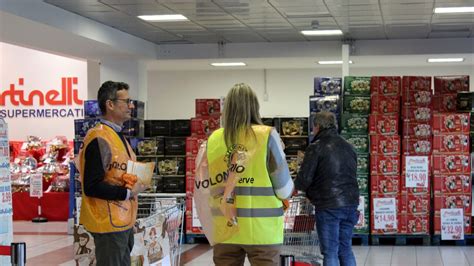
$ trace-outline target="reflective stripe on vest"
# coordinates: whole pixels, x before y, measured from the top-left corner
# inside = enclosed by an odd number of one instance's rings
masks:
[[[89,232],[100,233],[118,232],[127,230],[133,226],[135,222],[137,213],[137,201],[134,199],[120,201],[104,200],[93,197],[89,197],[84,194],[84,187],[82,187],[82,201],[80,218],[80,222]],[[108,154],[112,160],[108,166],[104,165],[106,169],[104,181],[113,185],[123,186],[124,182],[121,175],[126,172],[127,160],[136,160],[135,155],[127,141],[126,146],[114,130],[107,126],[100,123],[90,130],[89,130],[84,140],[84,145],[79,154],[79,171],[81,175],[81,181],[84,177],[85,155],[85,150],[92,140],[99,139],[107,144],[111,154]],[[127,148],[128,150],[131,157],[128,157]],[[100,155],[107,158],[107,154]]]
[[[227,221],[219,210],[220,197],[215,197],[223,194],[225,182],[216,182],[216,177],[223,174],[229,169],[234,169],[239,179],[234,191],[239,231],[222,243],[227,243],[251,245],[264,245],[281,244],[283,240],[283,215],[282,202],[275,195],[267,169],[267,153],[268,139],[272,128],[265,126],[251,126],[255,134],[248,134],[245,138],[242,133],[239,138],[238,144],[228,150],[225,144],[223,129],[216,130],[209,138],[207,146],[207,153],[209,173],[211,186],[210,190],[215,202],[209,204],[213,210],[213,222],[216,226],[216,233],[220,233],[225,229]],[[232,162],[232,156],[237,156],[237,165],[228,165],[227,162]],[[245,162],[240,165],[239,160]]]

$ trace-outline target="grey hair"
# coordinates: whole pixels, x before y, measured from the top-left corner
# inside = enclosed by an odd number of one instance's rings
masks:
[[[325,129],[332,128],[336,128],[337,126],[336,122],[336,118],[334,114],[330,112],[323,111],[315,114],[313,120],[313,124],[314,126],[318,126],[319,124],[320,130]]]

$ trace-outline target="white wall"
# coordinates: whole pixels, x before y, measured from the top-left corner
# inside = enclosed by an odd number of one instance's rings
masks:
[[[109,80],[123,82],[127,83],[130,87],[129,93],[132,99],[138,99],[139,89],[139,65],[138,60],[131,60],[127,58],[124,59],[120,58],[106,58],[100,61],[100,85],[104,82]],[[94,90],[96,91],[93,97],[96,97],[97,93],[98,87]]]
[[[268,101],[263,101],[264,83],[263,70],[226,70],[204,71],[148,71],[148,84],[147,119],[182,119],[194,117],[194,99],[199,98],[218,98],[226,95],[233,84],[241,82],[248,83],[256,92],[260,101],[262,116],[308,116],[309,108],[308,96],[313,94],[313,78],[317,76],[341,76],[341,68],[321,68],[317,69],[301,69],[267,70],[267,81]],[[378,68],[351,68],[350,75],[429,75],[427,76],[465,74],[470,75],[470,89],[474,92],[474,66],[453,66],[441,67],[406,67]]]

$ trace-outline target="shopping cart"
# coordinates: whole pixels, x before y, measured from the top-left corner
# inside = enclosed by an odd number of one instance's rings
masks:
[[[284,224],[284,240],[281,255],[282,253],[282,265],[301,266],[309,266],[322,265],[322,257],[320,252],[317,232],[315,226],[315,217],[314,206],[303,196],[295,196],[289,200],[289,208],[285,211]]]
[[[161,263],[161,265],[167,265],[176,266],[180,265],[180,245],[182,241],[184,213],[184,202],[181,198],[162,197],[167,194],[157,193],[145,193],[139,194],[138,201],[138,209],[136,229],[137,233],[143,232],[144,241],[142,249],[146,250],[147,259],[149,264]]]
[[[26,263],[26,243],[24,242],[19,242],[17,243],[13,243],[12,242],[10,246],[0,246],[0,256],[10,256],[10,262],[12,266],[24,266]],[[0,258],[0,263],[1,265],[2,261]]]

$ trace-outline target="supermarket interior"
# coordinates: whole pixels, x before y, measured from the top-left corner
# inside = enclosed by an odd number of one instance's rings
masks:
[[[234,84],[247,83],[257,95],[263,124],[274,128],[281,138],[290,175],[294,179],[298,176],[303,154],[314,138],[313,115],[325,111],[335,114],[338,134],[351,144],[357,155],[357,182],[359,190],[359,219],[353,229],[352,246],[357,265],[474,265],[474,208],[473,204],[474,148],[474,0],[107,0],[0,0],[0,266],[27,260],[26,265],[96,265],[94,237],[79,221],[84,194],[79,171],[78,157],[88,131],[101,122],[102,112],[97,97],[100,85],[109,80],[128,83],[131,112],[121,131],[136,156],[136,161],[152,165],[150,186],[137,197],[137,219],[133,227],[135,243],[130,255],[132,265],[213,265],[213,248],[205,236],[194,197],[198,188],[196,160],[200,147],[214,131],[222,127],[225,97]],[[322,265],[313,204],[296,190],[283,215],[283,230],[282,265]]]

